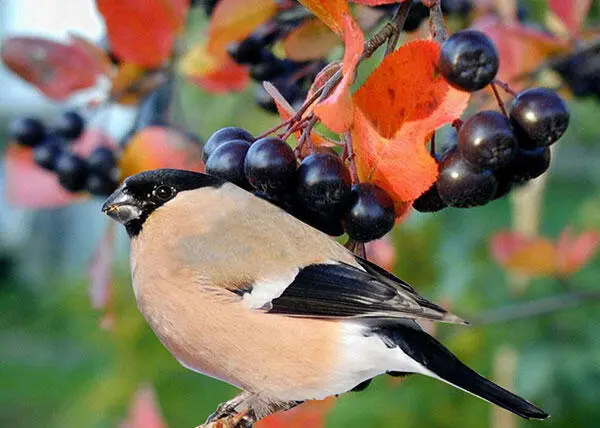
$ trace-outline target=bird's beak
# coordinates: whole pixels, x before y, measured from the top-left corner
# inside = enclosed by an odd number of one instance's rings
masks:
[[[109,196],[102,207],[102,211],[115,220],[123,224],[127,223],[130,221],[137,219],[141,216],[141,210],[136,200],[130,195],[124,192],[122,188],[119,188]]]

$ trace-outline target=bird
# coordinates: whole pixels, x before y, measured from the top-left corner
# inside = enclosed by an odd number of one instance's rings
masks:
[[[362,388],[378,375],[422,374],[437,379],[490,402],[526,419],[546,419],[549,415],[541,409],[478,374],[463,363],[419,324],[423,320],[466,325],[464,320],[418,294],[412,286],[375,264],[356,255],[332,238],[265,200],[227,181],[203,173],[173,169],[156,169],[129,176],[105,201],[102,211],[124,226],[130,240],[130,262],[133,290],[139,310],[160,341],[184,367],[231,384],[244,391],[238,396],[219,406],[209,420],[245,410],[257,420],[278,409],[285,409],[307,400],[322,399]]]

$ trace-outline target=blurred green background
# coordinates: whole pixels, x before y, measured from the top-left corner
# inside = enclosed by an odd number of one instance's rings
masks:
[[[182,368],[159,343],[137,311],[130,286],[126,239],[119,229],[116,276],[112,289],[113,329],[100,328],[104,314],[91,308],[85,266],[109,221],[99,212],[100,200],[59,209],[27,212],[0,202],[0,427],[116,427],[126,416],[133,395],[143,381],[153,384],[166,422],[172,427],[191,427],[203,421],[218,403],[237,394],[234,388]],[[471,327],[438,325],[437,337],[471,367],[511,388],[551,413],[552,419],[538,425],[556,427],[591,427],[600,424],[600,307],[597,302],[587,302],[576,307],[541,316]],[[573,276],[570,291],[553,279],[532,280],[522,292],[515,292],[510,279],[490,258],[487,241],[497,230],[511,228],[511,200],[503,199],[480,208],[465,210],[450,209],[434,214],[415,214],[391,234],[398,253],[394,272],[415,286],[424,296],[451,306],[454,311],[468,320],[505,305],[574,291],[598,289],[599,258],[595,258],[588,266]],[[327,427],[522,427],[536,423],[498,416],[491,405],[439,382],[422,377],[410,377],[400,383],[386,376],[378,378],[367,391],[343,395],[327,418]],[[539,233],[555,238],[567,224],[581,230],[600,227],[600,106],[594,99],[570,101],[573,116],[570,128],[557,147],[542,204]],[[178,96],[184,113],[181,123],[205,137],[220,126],[237,125],[258,134],[276,123],[276,118],[255,108],[251,89],[242,94],[212,96],[178,81]],[[533,14],[541,7],[538,1],[525,2]]]

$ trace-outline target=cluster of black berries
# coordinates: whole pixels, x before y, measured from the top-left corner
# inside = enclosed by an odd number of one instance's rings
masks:
[[[558,63],[553,67],[561,76],[576,97],[594,96],[600,101],[600,45],[591,49],[586,50]]]
[[[309,155],[299,163],[291,147],[282,139],[275,137],[266,137],[255,140],[248,132],[239,128],[229,127],[218,130],[207,141],[203,148],[203,157],[206,163],[206,172],[225,179],[262,197],[316,228],[333,236],[338,236],[346,232],[354,241],[367,242],[381,237],[393,228],[395,219],[394,202],[387,193],[375,185],[364,183],[352,185],[351,174],[341,158],[332,150],[321,150]]]
[[[431,212],[440,210],[447,206],[464,208],[483,205],[509,193],[514,184],[520,184],[539,176],[547,170],[550,164],[550,146],[562,136],[568,127],[569,113],[563,100],[553,91],[541,87],[520,92],[514,100],[508,117],[494,111],[481,111],[470,118],[459,128],[458,143],[446,151],[439,161],[439,177],[436,183],[415,201],[414,206],[418,211]],[[476,91],[492,83],[497,73],[499,62],[497,51],[491,40],[480,31],[464,30],[456,33],[446,40],[442,46],[438,66],[441,73],[450,84],[464,91]]]
[[[116,158],[114,152],[106,147],[98,147],[85,159],[71,152],[68,147],[69,143],[80,137],[86,124],[80,114],[74,111],[69,111],[62,114],[52,126],[47,127],[38,119],[29,117],[19,118],[11,123],[9,133],[12,140],[21,145],[33,148],[33,156],[36,163],[42,168],[56,173],[61,184],[67,191],[76,192],[85,190],[95,195],[106,196],[116,189],[118,174]]]
[[[446,206],[464,208],[483,205],[494,199],[502,197],[509,193],[512,187],[537,177],[544,173],[550,166],[550,145],[557,141],[566,131],[569,121],[569,113],[563,100],[554,91],[543,88],[534,88],[522,92],[514,99],[508,118],[495,111],[482,111],[475,114],[462,124],[458,133],[458,144],[451,147],[443,154],[439,162],[440,175],[436,183],[415,201],[414,208],[422,212],[431,212],[440,210]]]
[[[304,101],[311,83],[319,72],[325,65],[324,60],[318,60],[302,62],[279,58],[271,52],[273,44],[286,35],[301,23],[309,16],[304,8],[298,7],[280,14],[271,21],[263,25],[247,38],[228,47],[228,52],[232,59],[238,63],[248,66],[251,78],[259,83],[255,91],[255,98],[258,106],[267,111],[277,113],[275,102],[262,86],[262,81],[270,81],[290,104],[296,108]],[[297,9],[298,13],[292,13]]]

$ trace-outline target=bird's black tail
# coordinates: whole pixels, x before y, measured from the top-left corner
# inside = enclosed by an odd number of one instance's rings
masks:
[[[405,326],[395,326],[382,329],[378,333],[385,337],[385,342],[389,345],[393,343],[402,349],[405,353],[444,381],[497,405],[515,414],[527,419],[547,419],[549,415],[524,399],[506,390],[481,376],[458,360],[453,354],[435,339],[423,331]]]

